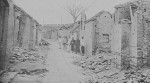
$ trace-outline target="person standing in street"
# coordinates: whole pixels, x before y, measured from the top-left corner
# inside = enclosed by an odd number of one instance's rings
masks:
[[[76,54],[80,53],[80,41],[78,37],[77,38],[77,39],[75,43],[76,49]]]
[[[67,52],[67,45],[68,39],[66,35],[65,40],[65,49]]]
[[[70,52],[71,51],[71,47],[70,42],[71,44],[71,38],[69,36],[67,44],[67,51]]]
[[[81,40],[81,52],[83,56],[85,53],[84,41],[84,37],[82,37]]]
[[[74,46],[75,42],[74,38],[73,37],[70,43],[72,53],[73,52],[76,50],[74,49],[75,47],[74,48],[75,44]]]
[[[59,45],[59,49],[62,49],[62,44],[61,46],[62,42],[62,39],[60,35],[58,39]]]
[[[67,50],[67,38],[66,35],[63,39],[63,50]]]

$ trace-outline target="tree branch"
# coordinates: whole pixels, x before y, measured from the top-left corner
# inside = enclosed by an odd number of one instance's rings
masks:
[[[73,4],[74,5],[68,6],[64,9],[73,17],[74,22],[76,22],[77,19],[81,13],[85,10],[82,6]]]

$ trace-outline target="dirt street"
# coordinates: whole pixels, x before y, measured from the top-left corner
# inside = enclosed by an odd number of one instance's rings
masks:
[[[50,49],[48,53],[47,60],[47,68],[49,71],[46,75],[43,80],[43,83],[84,83],[85,77],[80,71],[80,68],[72,63],[73,62],[73,58],[71,57],[76,56],[80,56],[78,55],[66,52],[62,50],[58,49],[58,43],[56,42],[49,42],[53,45],[50,45]]]

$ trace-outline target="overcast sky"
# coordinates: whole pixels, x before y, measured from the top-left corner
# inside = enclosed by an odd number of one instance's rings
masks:
[[[89,18],[93,16],[97,13],[103,10],[110,11],[108,12],[113,13],[114,11],[114,6],[119,5],[117,4],[124,3],[129,1],[131,0],[14,0],[14,1],[17,5],[23,9],[34,18],[41,24],[59,24],[64,23],[62,24],[68,23],[72,23],[73,21],[72,17],[63,9],[65,8],[67,4],[72,4],[74,3],[82,5],[82,6],[88,8],[86,7],[90,8],[86,11],[86,15],[88,19]]]

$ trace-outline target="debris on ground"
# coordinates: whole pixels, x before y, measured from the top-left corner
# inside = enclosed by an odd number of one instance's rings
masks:
[[[42,78],[38,76],[44,75],[47,71],[48,73],[48,71],[45,66],[45,63],[47,55],[48,46],[39,46],[41,47],[37,47],[33,49],[34,48],[30,49],[24,49],[20,47],[14,47],[12,56],[11,56],[9,60],[10,66],[9,68],[6,68],[6,70],[0,71],[0,83],[2,82],[3,83],[20,83],[24,82],[25,79],[29,81],[29,83],[38,83],[40,82],[35,82],[31,81],[34,79],[30,79],[35,77],[40,78]],[[20,75],[25,76],[23,77],[19,77]],[[31,78],[27,78],[30,77],[31,77]]]
[[[42,83],[42,78],[39,76],[33,75],[35,76],[31,75],[21,74],[17,74],[17,76],[10,82],[13,83]]]
[[[142,83],[140,82],[145,83],[150,83],[150,69],[146,68],[148,69],[142,70],[144,69],[138,70],[133,70],[133,69],[121,71],[121,70],[116,68],[115,65],[114,56],[110,56],[113,54],[109,53],[102,53],[97,55],[91,56],[83,56],[73,58],[75,59],[73,63],[78,66],[82,67],[83,71],[83,74],[90,77],[90,78],[87,79],[86,83]],[[144,71],[146,72],[143,72]]]
[[[37,52],[37,51],[26,50],[18,47],[15,47],[13,51],[13,56],[10,57],[10,63],[16,63],[28,61],[36,61],[41,58],[40,57],[40,56]]]
[[[88,57],[84,56],[80,57],[81,58],[76,58],[74,62],[74,64],[78,65],[79,66],[80,66],[86,70],[89,70],[94,73],[98,73],[103,71],[104,70],[108,70],[112,68],[113,68],[114,64],[110,63],[113,62],[113,58],[110,58],[111,56],[109,58],[105,56],[106,57],[103,56],[104,54],[101,55],[97,55]]]
[[[41,45],[50,45],[50,43],[49,43],[45,40],[41,39],[40,44]]]

